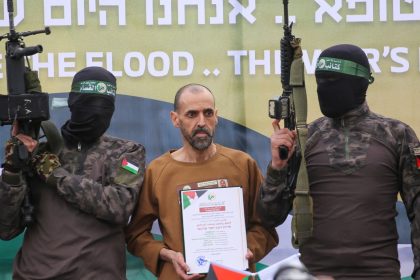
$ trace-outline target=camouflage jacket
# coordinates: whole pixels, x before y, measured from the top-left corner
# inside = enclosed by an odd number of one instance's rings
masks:
[[[310,124],[305,151],[311,193],[314,200],[314,237],[308,246],[300,248],[303,261],[307,260],[315,271],[325,269],[321,265],[328,263],[332,272],[341,273],[331,267],[336,260],[329,260],[325,255],[319,256],[319,252],[334,253],[336,259],[342,258],[350,243],[353,251],[358,249],[371,252],[378,249],[377,241],[381,240],[383,247],[387,246],[386,252],[392,252],[392,261],[393,271],[399,267],[396,251],[398,237],[394,218],[396,214],[395,203],[399,192],[407,210],[407,214],[411,224],[411,232],[414,257],[414,276],[420,267],[420,204],[419,198],[420,190],[420,143],[414,131],[407,125],[397,120],[381,116],[370,111],[366,103],[346,114],[342,119],[332,119],[323,117]],[[261,217],[268,225],[278,224],[280,213],[284,212],[283,197],[289,195],[286,186],[287,168],[278,171],[268,168],[266,181],[261,190],[258,206]],[[346,239],[340,238],[340,231],[322,228],[328,226],[340,226],[348,229]],[[336,217],[353,217],[360,214],[355,223],[345,221]],[[362,252],[354,265],[363,264]],[[354,241],[350,240],[349,232],[354,232]],[[362,233],[368,228],[370,232],[367,236]],[[328,170],[329,173],[317,174],[322,170]],[[366,256],[366,261],[371,261],[372,257]],[[383,265],[378,265],[378,269],[384,270]],[[365,223],[370,226],[363,229]],[[330,232],[332,236],[324,237]],[[340,244],[345,240],[346,246]],[[380,256],[384,256],[383,251]]]
[[[14,180],[4,177],[0,184],[0,208],[7,211],[0,211],[0,236],[4,239],[11,239],[25,229],[21,222],[20,208],[25,190],[30,190],[30,196],[34,209],[33,222],[26,227],[23,243],[15,258],[13,268],[13,279],[61,279],[65,280],[82,279],[125,280],[126,274],[124,228],[137,201],[139,191],[144,177],[145,165],[145,151],[143,146],[133,142],[104,135],[99,141],[89,146],[72,147],[66,146],[59,155],[61,166],[55,169],[46,183],[36,176],[29,179],[25,185],[22,180]]]
[[[57,186],[47,186],[55,190],[61,198],[73,207],[104,221],[115,224],[124,225],[126,224],[136,203],[139,191],[144,177],[145,165],[145,150],[143,146],[133,142],[104,135],[98,142],[89,147],[65,147],[58,157],[62,166],[53,171]],[[23,231],[21,219],[21,206],[28,186],[20,174],[7,174],[5,170],[3,175],[9,177],[10,184],[0,180],[0,227],[0,238],[9,240]],[[37,178],[31,178],[29,182],[31,186],[31,194],[35,208],[35,217],[39,213],[37,209],[42,198],[39,186],[44,184]],[[123,168],[123,160],[132,164],[139,169],[135,175]]]

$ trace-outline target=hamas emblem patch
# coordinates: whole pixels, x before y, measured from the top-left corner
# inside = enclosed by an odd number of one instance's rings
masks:
[[[76,83],[72,84],[72,88],[71,90],[72,92],[88,94],[96,94],[107,95],[115,97],[116,95],[116,86],[113,84],[109,82],[93,80],[87,80],[83,81],[80,81]]]

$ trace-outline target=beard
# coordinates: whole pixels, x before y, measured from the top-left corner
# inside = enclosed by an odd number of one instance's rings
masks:
[[[198,128],[192,131],[191,135],[185,130],[181,126],[181,131],[184,137],[193,148],[199,151],[203,151],[205,150],[212,144],[213,140],[213,135],[208,129],[204,128]],[[203,132],[207,135],[198,137],[196,136],[198,133],[202,133]]]

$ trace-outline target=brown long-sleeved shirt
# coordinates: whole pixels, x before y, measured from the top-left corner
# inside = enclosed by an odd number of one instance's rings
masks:
[[[171,280],[178,279],[172,263],[159,260],[159,253],[162,248],[166,248],[183,253],[183,246],[181,216],[178,191],[186,185],[193,186],[242,186],[243,191],[248,248],[253,252],[256,261],[262,259],[278,242],[277,234],[274,228],[266,228],[262,226],[256,212],[255,207],[259,189],[263,179],[255,161],[245,153],[217,145],[217,153],[209,160],[199,163],[186,163],[177,161],[172,158],[169,152],[156,159],[147,167],[144,184],[141,192],[137,208],[134,213],[132,221],[126,231],[126,237],[129,251],[133,254],[142,258],[147,268],[162,280]],[[158,219],[164,241],[154,240],[151,232],[152,223]]]

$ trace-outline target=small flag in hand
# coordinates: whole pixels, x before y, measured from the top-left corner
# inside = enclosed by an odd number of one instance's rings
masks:
[[[255,275],[252,273],[244,271],[240,271],[232,268],[226,267],[222,265],[215,263],[211,263],[209,269],[209,271],[205,280],[244,280],[259,279],[258,275]]]
[[[123,159],[121,165],[122,168],[134,174],[137,174],[139,169],[137,166],[129,162],[125,159]]]

